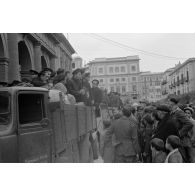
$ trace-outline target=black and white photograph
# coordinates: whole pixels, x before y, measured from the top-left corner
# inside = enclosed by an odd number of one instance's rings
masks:
[[[35,0],[31,1],[19,0],[17,1],[1,1],[0,22],[0,172],[1,194],[32,195],[38,194],[51,195],[59,194],[78,195],[104,194],[113,195],[139,194],[162,195],[168,194],[177,195],[193,194],[194,189],[195,137],[195,40],[194,17],[194,2],[190,0],[183,1],[167,0],[122,0],[118,1],[106,0],[76,0],[72,1],[62,0]]]
[[[0,59],[1,63],[0,72],[0,142],[1,162],[6,163],[14,162],[25,163],[32,162],[77,163],[195,163],[195,158],[195,52],[195,34],[180,33],[175,34],[165,33],[158,34],[152,33],[144,34],[122,33],[107,34],[89,33],[0,33]],[[133,48],[134,44],[140,48]],[[159,50],[159,53],[150,51]]]

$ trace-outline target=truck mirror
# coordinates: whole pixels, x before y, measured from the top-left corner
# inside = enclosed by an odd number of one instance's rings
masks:
[[[43,118],[40,122],[41,127],[45,128],[49,126],[50,124],[50,120],[47,118]]]

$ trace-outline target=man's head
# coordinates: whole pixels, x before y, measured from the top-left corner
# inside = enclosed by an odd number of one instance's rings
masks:
[[[56,71],[57,75],[64,74],[65,72],[65,70],[61,68],[60,68]]]
[[[162,120],[166,114],[170,112],[170,108],[166,105],[158,105],[156,108],[157,113],[158,117],[158,118]]]
[[[124,116],[129,118],[131,116],[131,112],[129,108],[123,108],[122,112],[123,116]]]
[[[72,78],[72,73],[71,75],[70,71],[66,71],[65,74],[66,79],[69,80]]]
[[[103,123],[104,129],[109,128],[111,124],[110,120],[104,120]]]
[[[39,73],[36,71],[31,69],[29,72],[30,72],[31,79],[33,79],[37,77]]]
[[[85,73],[84,76],[84,77],[89,83],[90,79],[90,73]]]
[[[164,149],[164,144],[163,140],[162,140],[158,138],[155,138],[151,140],[151,149],[153,154],[157,152],[163,151]]]
[[[96,79],[95,78],[92,82],[92,87],[98,87],[99,83],[100,82]]]
[[[50,78],[51,75],[49,71],[46,71],[42,70],[39,74],[40,79],[44,82],[47,82]]]
[[[179,101],[179,99],[175,97],[173,97],[169,99],[169,104],[172,109],[173,107],[174,109],[175,105],[176,107]]]
[[[174,150],[175,149],[180,147],[181,146],[181,142],[179,137],[174,135],[171,135],[167,138],[166,143],[166,149],[170,151]]]
[[[194,112],[193,108],[190,107],[186,107],[184,110],[184,111],[188,118],[191,118]]]
[[[81,71],[82,73],[81,69],[77,69],[73,71],[73,75],[74,79],[81,80],[82,78],[82,76]]]

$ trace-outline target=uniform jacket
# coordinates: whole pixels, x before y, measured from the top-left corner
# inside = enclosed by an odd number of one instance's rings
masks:
[[[109,137],[110,135],[114,135],[114,142],[113,144],[115,148],[115,154],[119,155],[128,156],[134,156],[138,154],[138,150],[139,150],[137,142],[137,129],[134,125],[130,124],[130,121],[128,117],[122,116],[121,118],[113,122],[110,128],[106,133],[106,137]]]

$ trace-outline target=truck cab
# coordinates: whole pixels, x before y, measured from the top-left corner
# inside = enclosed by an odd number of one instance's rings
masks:
[[[49,118],[48,105],[48,90],[43,88],[29,87],[2,87],[0,90],[0,162],[52,162],[52,133],[51,126]]]

